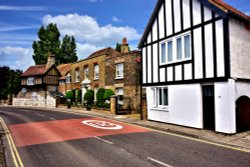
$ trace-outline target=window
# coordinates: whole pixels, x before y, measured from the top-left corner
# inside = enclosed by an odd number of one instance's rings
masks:
[[[168,88],[166,87],[160,87],[158,88],[153,88],[154,94],[154,107],[159,108],[166,108],[168,105]]]
[[[95,65],[94,66],[94,79],[99,79],[99,65],[97,64]]]
[[[66,83],[71,83],[71,75],[69,74],[67,74],[66,79]]]
[[[122,78],[124,78],[124,64],[122,63],[118,63],[120,64],[116,64],[116,77],[117,79]]]
[[[76,69],[75,74],[75,82],[80,82],[80,74],[79,69]]]
[[[89,68],[87,67],[85,68],[84,69],[84,78],[87,79],[89,75]]]
[[[59,83],[60,85],[64,85],[66,83],[62,80],[60,80]]]
[[[118,103],[119,105],[123,105],[123,101],[124,89],[122,88],[116,88],[115,91],[115,93],[118,97]]]
[[[27,80],[27,85],[34,85],[35,83],[34,84],[35,78],[31,77],[30,76]]]
[[[37,93],[35,92],[33,92],[31,96],[31,100],[33,101],[37,101],[38,100]]]
[[[160,51],[160,58],[162,66],[164,64],[166,64],[173,63],[183,61],[192,59],[191,58],[191,43],[190,34],[186,34],[179,36],[168,40],[168,41],[163,42],[159,45],[161,46]]]

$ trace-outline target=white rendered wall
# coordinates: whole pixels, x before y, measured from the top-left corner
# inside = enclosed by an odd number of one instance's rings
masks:
[[[154,99],[153,90],[149,87],[146,89],[147,93],[148,115],[148,119],[162,122],[175,124],[192,127],[198,128],[202,128],[203,127],[202,118],[202,93],[200,84],[190,84],[188,85],[174,85],[168,86],[169,96],[169,106],[167,110],[161,110],[155,109],[153,105]]]
[[[236,133],[236,124],[235,105],[235,84],[234,80],[230,79],[229,78],[228,82],[219,82],[214,84],[215,88],[215,118],[216,130],[217,132],[228,133]]]
[[[235,96],[235,102],[239,97],[244,96],[248,96],[250,99],[250,83],[248,82],[246,82],[236,81],[235,87],[236,85]]]
[[[245,27],[247,26],[240,22],[233,19],[230,19],[229,23],[230,39],[230,54],[231,61],[230,59],[231,65],[231,75],[233,78],[237,78],[250,79],[250,30]]]

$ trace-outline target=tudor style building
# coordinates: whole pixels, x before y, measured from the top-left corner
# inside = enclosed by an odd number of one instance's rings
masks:
[[[56,107],[56,96],[62,94],[58,94],[57,91],[59,83],[59,79],[61,75],[57,68],[55,64],[55,58],[53,55],[49,55],[48,58],[47,64],[41,65],[37,65],[29,67],[21,76],[21,82],[22,90],[18,95],[18,97],[13,99],[13,105],[18,106],[23,106],[52,107]]]
[[[224,133],[234,133],[250,129],[250,109],[249,105],[250,89],[250,17],[219,0],[158,0],[157,4],[140,42],[139,47],[142,51],[142,85],[146,87],[147,97],[148,119],[158,121],[192,127],[213,130]]]

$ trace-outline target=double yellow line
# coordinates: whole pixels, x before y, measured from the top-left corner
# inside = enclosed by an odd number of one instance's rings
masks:
[[[0,122],[6,135],[6,136],[10,150],[15,166],[16,167],[24,167],[21,159],[15,145],[10,133],[8,128],[4,120],[0,117]]]

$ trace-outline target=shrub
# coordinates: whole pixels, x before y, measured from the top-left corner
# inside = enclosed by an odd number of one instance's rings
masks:
[[[92,106],[94,101],[94,91],[92,90],[87,90],[87,91],[84,95],[84,101],[86,101],[87,105],[88,106]]]
[[[105,102],[104,97],[105,89],[103,88],[99,88],[96,94],[96,101],[97,99],[96,106],[99,107],[103,107]]]
[[[77,93],[77,102],[81,102],[82,100],[82,90],[78,90]]]
[[[71,99],[72,100],[74,96],[74,95],[72,91],[68,91],[66,94],[66,98],[69,99]]]
[[[105,101],[108,100],[110,100],[110,96],[114,95],[114,91],[110,89],[106,89],[103,97]]]

